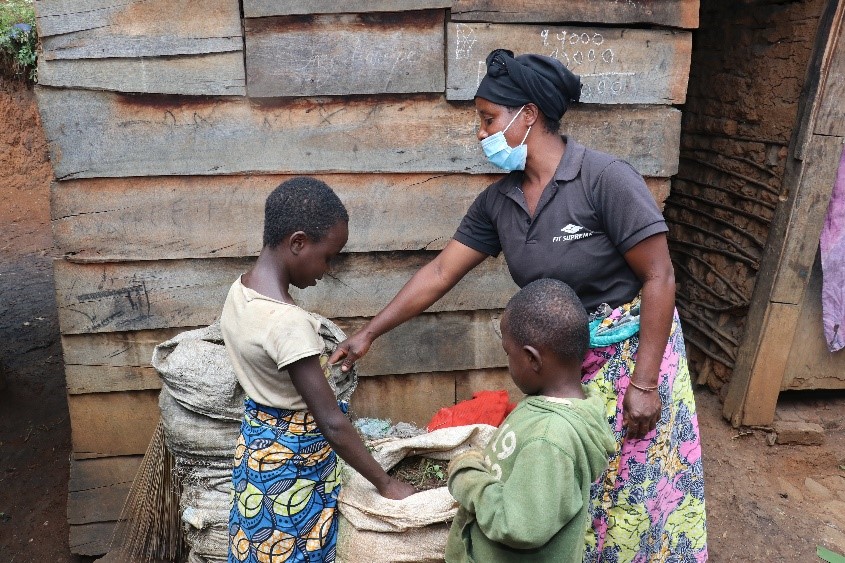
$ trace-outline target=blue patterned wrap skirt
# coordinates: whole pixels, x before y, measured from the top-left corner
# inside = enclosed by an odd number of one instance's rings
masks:
[[[340,491],[340,473],[337,457],[320,431],[312,415],[307,411],[286,410],[261,405],[247,398],[233,465],[233,498],[229,522],[229,563],[334,562],[337,537],[337,496]],[[347,412],[347,403],[339,403],[343,412]]]

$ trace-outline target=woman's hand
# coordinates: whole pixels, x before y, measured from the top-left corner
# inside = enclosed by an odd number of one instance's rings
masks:
[[[364,331],[362,330],[355,333],[354,335],[339,343],[336,349],[329,359],[329,364],[334,364],[343,359],[341,370],[345,372],[349,371],[355,362],[367,353],[372,343],[372,338]]]
[[[658,390],[644,391],[629,385],[624,395],[622,408],[623,420],[623,426],[628,429],[626,438],[641,439],[655,428],[661,414],[662,404]]]
[[[383,487],[379,489],[379,494],[386,498],[394,500],[401,500],[417,492],[417,491],[411,484],[403,482],[395,478],[391,477],[389,481]]]

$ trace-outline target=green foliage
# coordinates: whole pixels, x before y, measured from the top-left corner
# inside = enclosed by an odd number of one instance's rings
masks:
[[[37,80],[36,68],[38,40],[35,24],[35,14],[32,0],[0,0],[0,60],[3,70],[17,76],[24,76],[33,82]]]

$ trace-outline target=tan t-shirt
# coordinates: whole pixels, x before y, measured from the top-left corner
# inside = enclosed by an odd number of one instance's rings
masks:
[[[239,277],[230,288],[222,311],[220,324],[226,348],[238,379],[249,398],[262,405],[293,410],[303,410],[307,408],[304,401],[295,388],[285,367],[298,360],[311,356],[324,354],[325,343],[318,333],[320,323],[316,317],[297,306],[272,299],[244,286]]]

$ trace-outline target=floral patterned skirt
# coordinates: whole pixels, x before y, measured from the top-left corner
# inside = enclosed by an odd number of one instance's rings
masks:
[[[582,368],[582,380],[585,385],[600,391],[605,396],[608,420],[617,439],[617,447],[604,474],[592,485],[590,503],[591,525],[587,532],[584,562],[607,563],[682,562],[699,563],[707,560],[705,507],[701,451],[697,418],[682,333],[678,316],[675,312],[671,333],[660,367],[659,384],[662,412],[656,428],[640,440],[626,440],[622,420],[622,403],[636,360],[639,338],[635,335],[615,344],[589,350]],[[624,305],[611,313],[610,319],[626,317]]]
[[[233,466],[233,484],[234,494],[229,523],[229,563],[334,562],[335,558],[338,525],[336,516],[337,496],[340,492],[339,471],[336,455],[323,436],[309,412],[278,409],[261,405],[247,398]],[[345,413],[346,403],[339,403]]]

